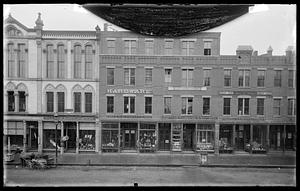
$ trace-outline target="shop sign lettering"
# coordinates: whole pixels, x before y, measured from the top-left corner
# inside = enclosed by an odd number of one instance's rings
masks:
[[[55,116],[46,116],[45,115],[44,120],[54,120],[62,121],[67,120],[65,121],[69,120],[71,121],[86,120],[95,120],[95,117],[87,117],[83,116],[77,117],[70,117],[60,116],[56,119],[53,117]]]
[[[140,89],[107,89],[107,93],[118,94],[151,94],[152,92],[152,90]]]
[[[216,117],[212,117],[196,116],[162,116],[163,119],[197,119],[210,120],[214,120],[218,118]]]
[[[108,115],[105,117],[110,118],[152,118],[152,116],[147,116],[139,115],[135,115],[129,116],[131,115],[127,116],[129,115]]]

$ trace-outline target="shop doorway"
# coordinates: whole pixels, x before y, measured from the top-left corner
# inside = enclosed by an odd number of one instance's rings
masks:
[[[195,136],[195,124],[183,124],[183,150],[188,151],[194,150]]]
[[[272,150],[276,150],[283,149],[283,126],[277,125],[274,125],[270,126],[270,149]]]
[[[250,143],[250,126],[248,125],[236,125],[236,150],[240,151],[245,150],[245,146]]]
[[[159,143],[158,147],[160,151],[169,151],[170,149],[170,145],[171,139],[170,141],[171,135],[170,136],[171,132],[171,123],[159,123]]]
[[[36,151],[38,148],[38,122],[30,121],[29,122],[25,122],[27,123],[26,128],[26,139],[27,149],[30,151]]]
[[[136,149],[137,131],[137,123],[121,123],[121,128],[122,140],[121,138],[122,144],[122,149],[127,150],[134,150]]]
[[[64,122],[64,136],[68,136],[68,140],[66,141],[64,141],[65,152],[76,152],[76,122]]]
[[[284,147],[288,150],[295,150],[296,148],[296,138],[295,125],[287,125],[286,128],[286,137],[285,146],[287,147]]]

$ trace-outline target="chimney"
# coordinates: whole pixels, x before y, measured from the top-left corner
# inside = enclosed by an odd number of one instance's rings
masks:
[[[272,56],[272,52],[273,50],[271,46],[269,46],[269,48],[267,50],[267,54],[268,56]]]
[[[104,31],[107,31],[108,27],[108,23],[104,23]]]
[[[287,63],[292,63],[293,59],[293,46],[288,46],[286,50],[286,59]]]
[[[258,51],[254,51],[252,56],[258,56]]]

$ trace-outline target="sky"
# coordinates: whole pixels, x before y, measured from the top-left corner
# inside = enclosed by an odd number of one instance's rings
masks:
[[[221,38],[220,51],[221,55],[235,55],[238,45],[251,45],[254,50],[257,50],[259,55],[265,54],[270,45],[273,49],[273,55],[284,55],[287,47],[292,46],[296,47],[296,5],[280,4],[259,4],[249,8],[248,13],[232,21],[215,28],[206,31],[211,32],[221,32]],[[103,24],[107,21],[89,12],[77,4],[4,4],[3,8],[4,20],[10,12],[12,16],[28,28],[33,28],[39,11],[44,24],[44,30],[94,30],[97,24],[103,31]],[[111,28],[119,31],[126,30],[112,24]]]

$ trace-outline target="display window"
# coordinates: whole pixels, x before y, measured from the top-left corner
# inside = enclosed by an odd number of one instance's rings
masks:
[[[54,129],[50,129],[52,130],[46,129],[48,130],[43,130],[43,148],[46,149],[55,149],[55,148],[57,144],[57,148],[60,149],[61,130],[57,130],[57,143],[56,144],[55,137],[55,132],[56,130]]]
[[[219,141],[219,151],[222,152],[232,152],[233,150],[233,127],[230,125],[222,125],[220,126]]]
[[[173,124],[172,133],[172,151],[180,151],[182,150],[181,145],[182,147],[182,125],[180,124]]]
[[[196,136],[197,144],[197,151],[206,150],[214,150],[214,141],[215,143],[214,134],[214,125],[212,124],[198,124],[197,127],[197,132]]]
[[[251,144],[252,144],[252,151],[255,152],[265,152],[266,150],[266,126],[256,125],[258,126],[253,126],[253,140]]]
[[[95,130],[80,130],[79,133],[79,149],[82,150],[95,150]]]
[[[118,150],[119,148],[119,131],[118,124],[116,123],[112,123],[110,124],[102,124],[102,149],[103,151]]]
[[[146,150],[150,150],[154,151],[156,147],[157,138],[156,133],[156,125],[154,124],[140,124],[139,143],[139,148],[141,151]]]
[[[4,146],[5,150],[8,150],[9,145],[10,147],[9,149],[12,151],[12,150],[23,149],[23,136],[21,135],[4,135],[4,144],[5,144]]]

